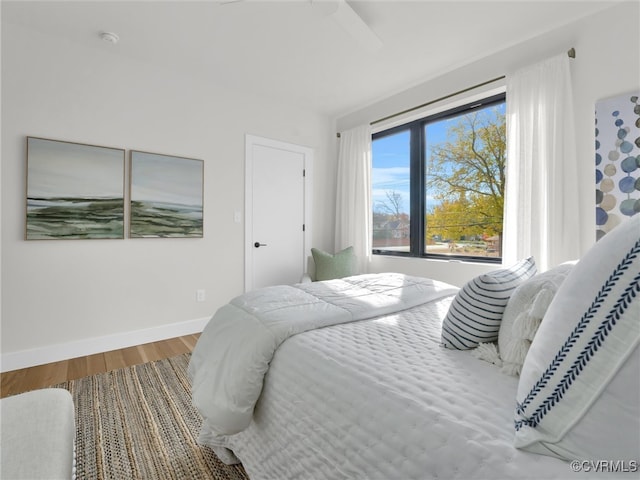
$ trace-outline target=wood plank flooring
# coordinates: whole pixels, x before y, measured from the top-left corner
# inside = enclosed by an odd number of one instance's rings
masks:
[[[48,387],[56,384],[92,375],[130,366],[168,358],[192,351],[200,334],[194,334],[122,349],[21,369],[0,373],[0,398],[40,388]]]

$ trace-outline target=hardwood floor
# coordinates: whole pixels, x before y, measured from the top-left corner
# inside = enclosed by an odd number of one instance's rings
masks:
[[[192,351],[200,334],[195,334],[107,352],[21,369],[0,373],[0,398],[36,389],[50,386],[67,381],[130,366],[175,356]]]

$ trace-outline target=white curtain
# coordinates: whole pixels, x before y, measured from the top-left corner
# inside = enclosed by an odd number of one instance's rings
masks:
[[[518,71],[507,79],[507,163],[503,249],[503,261],[509,264],[530,255],[534,255],[539,271],[544,271],[563,262],[577,258],[579,251],[579,206],[578,167],[576,158],[571,78],[569,58],[566,53]]]
[[[368,273],[371,256],[371,232],[372,218],[371,195],[371,129],[369,124],[346,131],[341,132],[337,172],[336,222],[335,227],[335,244],[336,252],[352,245],[357,259],[359,273]]]

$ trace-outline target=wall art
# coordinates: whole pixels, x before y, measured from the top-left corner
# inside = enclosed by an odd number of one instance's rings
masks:
[[[30,240],[55,239],[107,239],[124,238],[124,186],[125,150],[35,137],[27,137],[27,185],[26,228],[25,239]]]
[[[596,239],[599,239],[618,225],[623,220],[640,212],[640,92],[633,92],[611,98],[600,100],[596,104]]]
[[[130,175],[130,196],[131,200],[130,219],[130,238],[167,237],[203,237],[203,182],[204,162],[200,160],[174,156],[144,152],[133,150],[131,154]]]

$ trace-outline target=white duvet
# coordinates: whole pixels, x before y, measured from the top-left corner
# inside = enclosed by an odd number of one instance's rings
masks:
[[[399,274],[368,274],[336,280],[291,286],[275,286],[256,290],[235,298],[228,304],[219,309],[204,330],[193,352],[189,370],[192,381],[193,402],[204,418],[201,438],[239,433],[250,424],[255,405],[262,391],[264,377],[278,347],[291,336],[310,330],[351,322],[400,311],[455,293],[456,288],[442,282]]]
[[[513,416],[518,379],[502,374],[499,368],[475,358],[469,352],[448,350],[440,346],[441,322],[453,298],[452,293],[399,312],[306,331],[288,338],[274,353],[248,427],[239,433],[230,435],[219,434],[204,422],[199,441],[213,448],[225,462],[241,461],[252,480],[301,479],[361,479],[365,480],[444,479],[570,479],[580,475],[572,471],[569,464],[558,459],[517,450],[513,445],[514,433]],[[591,472],[590,478],[600,478]]]
[[[513,423],[517,378],[502,374],[498,367],[474,358],[469,352],[448,350],[440,346],[440,320],[445,314],[453,297],[449,296],[396,314],[306,332],[285,341],[275,354],[250,426],[237,435],[200,437],[223,459],[230,461],[229,449],[239,458],[252,480],[329,480],[488,479],[563,479],[582,478],[567,463],[555,458],[520,451],[513,447],[514,430]],[[593,473],[588,478],[601,478]]]

